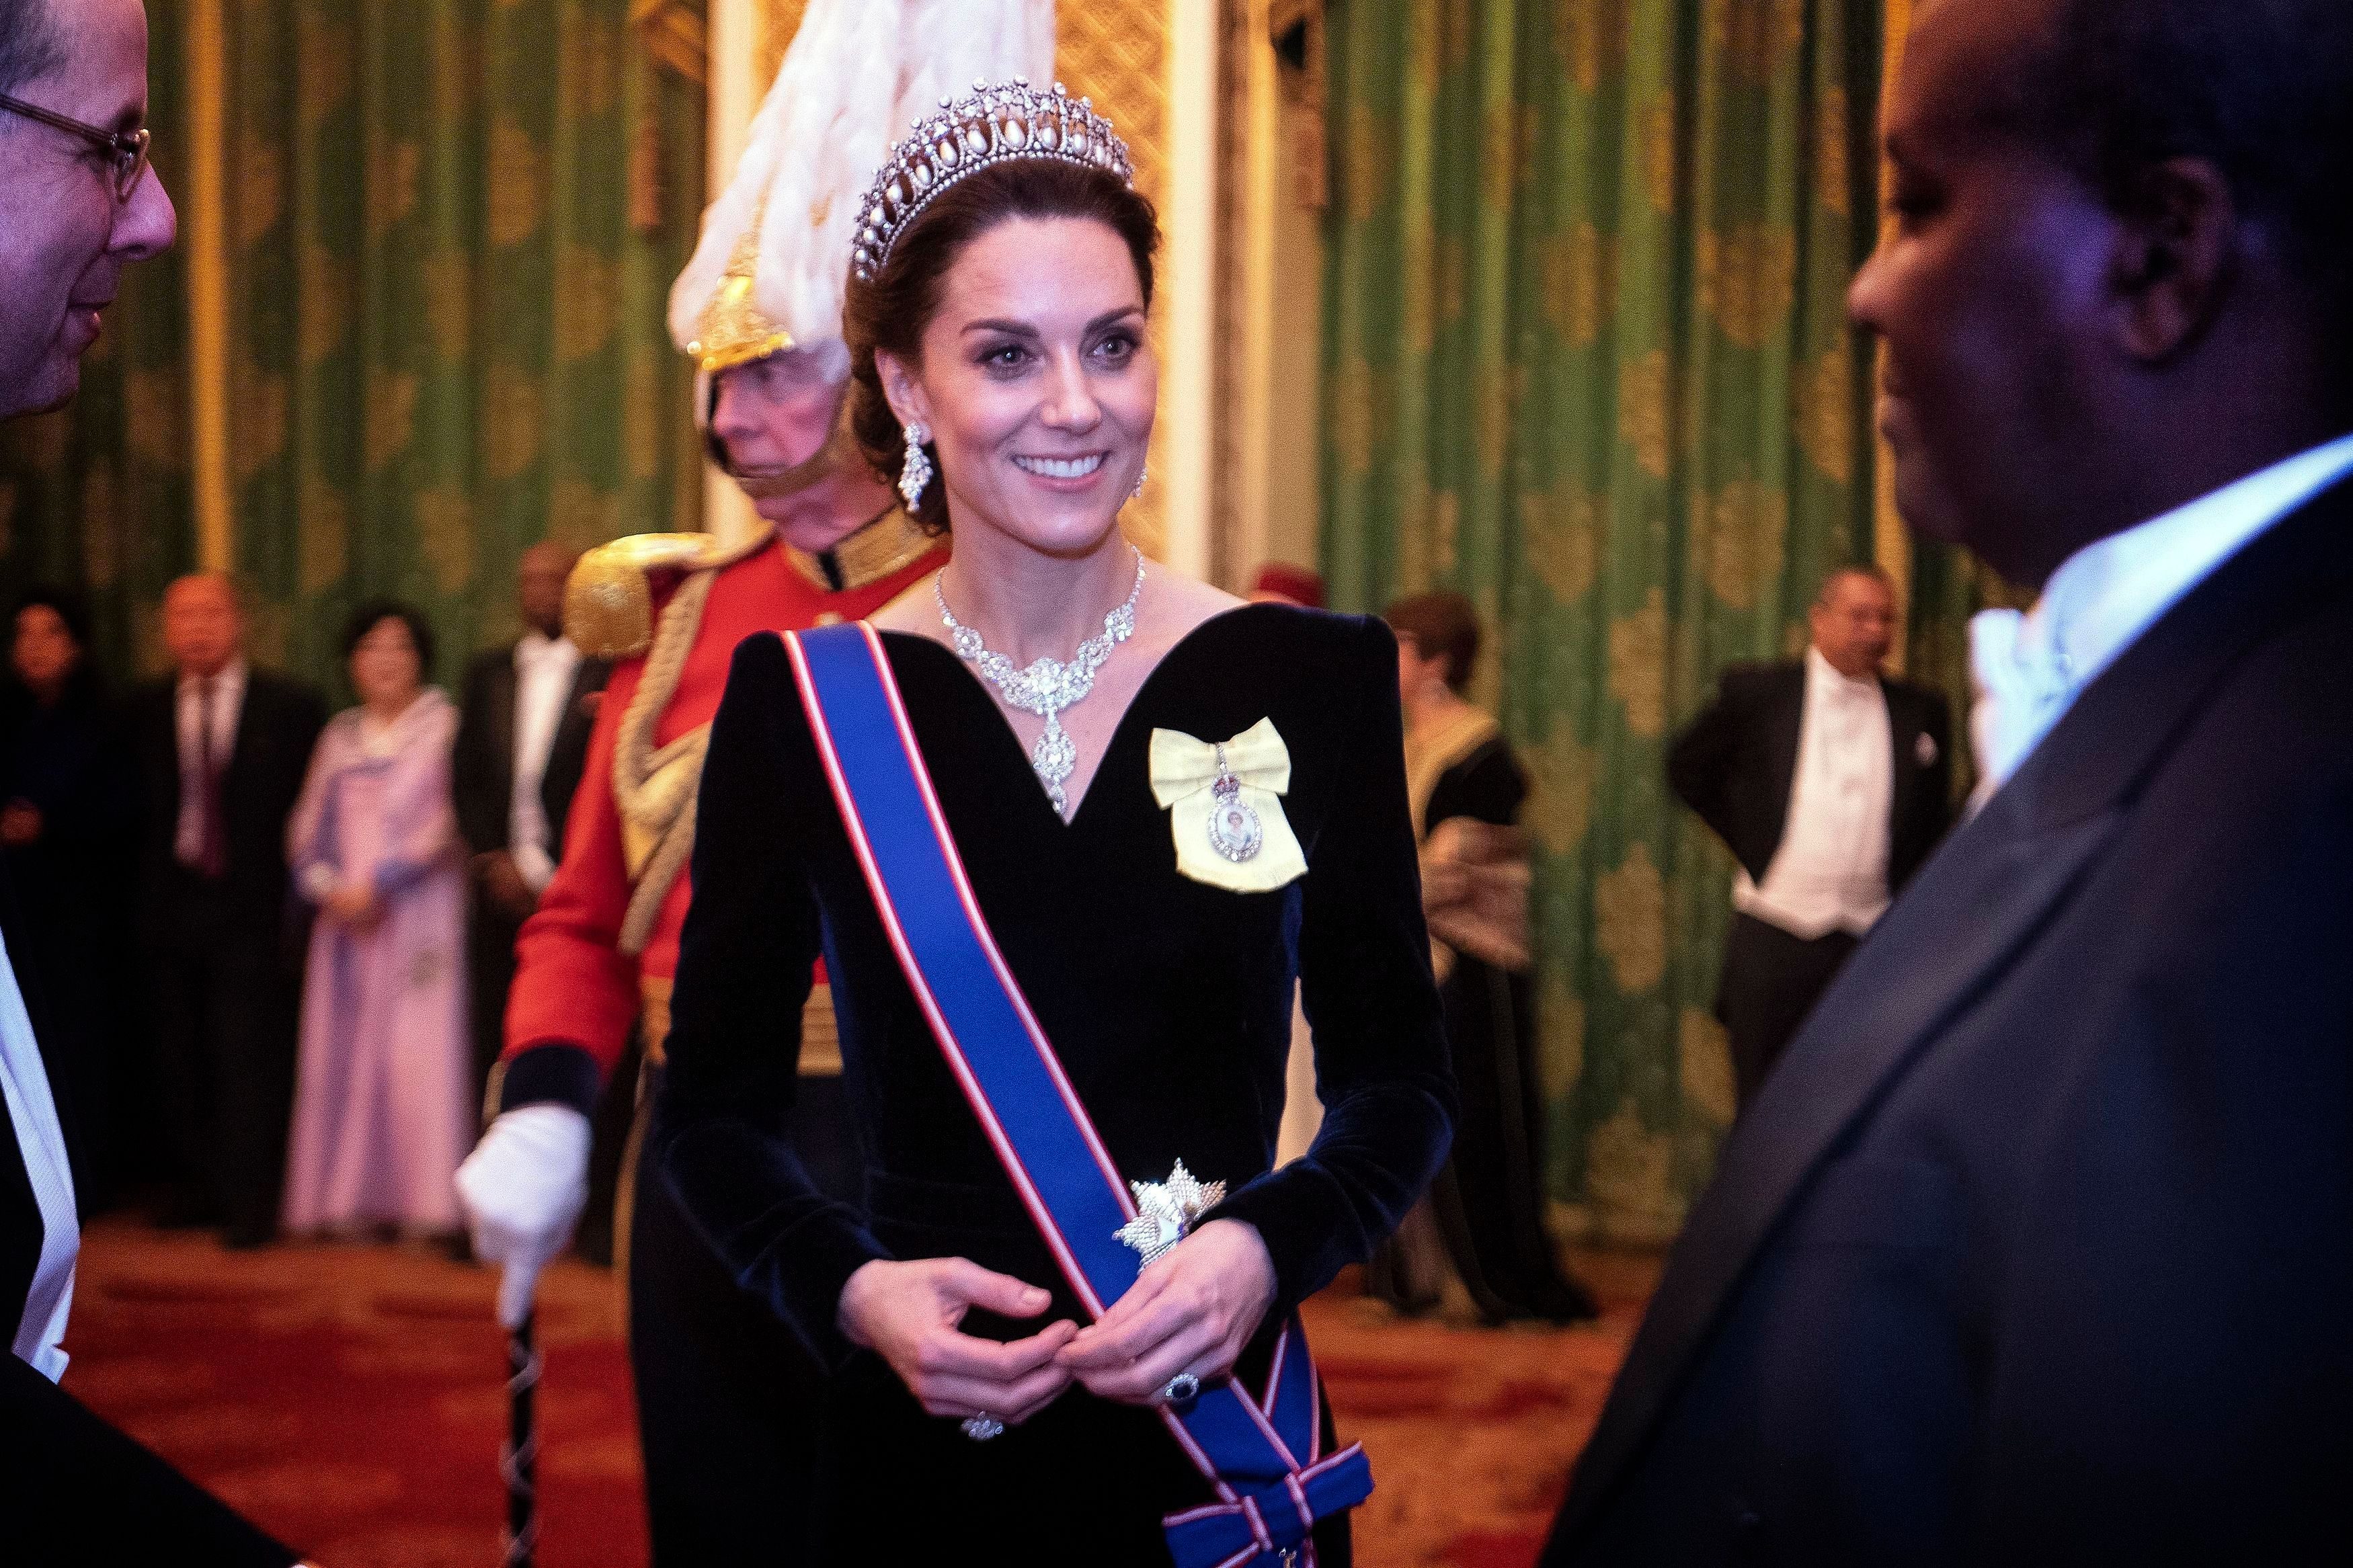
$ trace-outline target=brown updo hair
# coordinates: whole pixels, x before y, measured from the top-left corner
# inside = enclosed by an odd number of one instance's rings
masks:
[[[1474,670],[1482,637],[1477,613],[1470,600],[1460,594],[1440,591],[1401,598],[1385,609],[1382,618],[1398,637],[1411,641],[1420,658],[1445,660],[1444,680],[1458,695],[1465,689]]]
[[[904,464],[904,433],[883,392],[876,351],[888,351],[907,364],[920,364],[922,338],[936,312],[946,276],[967,247],[999,224],[1015,218],[1092,220],[1109,226],[1125,242],[1136,268],[1144,306],[1150,310],[1159,233],[1153,204],[1104,170],[1050,159],[1030,157],[990,165],[944,189],[901,232],[887,261],[870,282],[851,274],[844,299],[844,336],[851,356],[850,426],[863,455],[879,476],[895,487]],[[944,483],[934,481],[912,516],[928,533],[944,534],[949,526]]]

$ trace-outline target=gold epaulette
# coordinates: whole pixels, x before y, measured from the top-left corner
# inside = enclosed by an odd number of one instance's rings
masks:
[[[567,583],[565,626],[571,642],[591,657],[608,659],[633,658],[648,652],[653,635],[653,593],[649,575],[655,571],[691,570],[702,563],[714,542],[709,534],[690,532],[645,534],[628,537],[589,550],[577,563]]]

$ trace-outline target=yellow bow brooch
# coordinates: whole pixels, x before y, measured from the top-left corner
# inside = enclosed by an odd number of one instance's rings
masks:
[[[1246,731],[1221,743],[1206,742],[1176,731],[1153,730],[1148,762],[1155,803],[1169,810],[1179,872],[1192,879],[1240,893],[1278,889],[1308,871],[1303,854],[1278,798],[1289,789],[1291,763],[1286,745],[1270,720],[1262,719]]]

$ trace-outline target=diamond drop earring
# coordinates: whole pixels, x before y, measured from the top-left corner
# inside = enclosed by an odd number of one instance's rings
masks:
[[[933,477],[934,468],[923,448],[931,437],[927,427],[919,421],[904,426],[905,449],[902,473],[896,484],[906,510],[911,513],[916,510]]]
[[[1128,499],[1132,501],[1140,498],[1148,478],[1148,465],[1140,467],[1138,475]]]

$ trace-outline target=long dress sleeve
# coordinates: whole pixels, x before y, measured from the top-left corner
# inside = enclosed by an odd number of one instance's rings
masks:
[[[791,823],[777,809],[786,792],[776,714],[798,704],[786,653],[774,634],[762,634],[739,647],[711,736],[698,801],[691,903],[682,933],[664,1080],[656,1106],[649,1151],[694,1224],[744,1288],[768,1303],[824,1365],[838,1368],[853,1352],[835,1321],[840,1292],[858,1267],[888,1255],[859,1211],[822,1194],[779,1129],[796,1093],[802,1013],[821,947],[820,917]]]
[[[333,852],[334,836],[332,818],[334,783],[343,761],[341,726],[331,726],[322,731],[312,750],[301,791],[286,825],[286,856],[293,885],[312,903],[322,902],[340,879],[342,872]]]
[[[1350,713],[1350,780],[1308,857],[1299,943],[1302,998],[1313,1037],[1318,1090],[1326,1109],[1321,1130],[1304,1156],[1244,1186],[1214,1214],[1252,1223],[1269,1249],[1277,1275],[1277,1312],[1287,1310],[1325,1285],[1346,1264],[1363,1262],[1397,1226],[1444,1162],[1457,1104],[1421,908],[1418,861],[1403,767],[1402,718],[1395,684],[1396,642],[1384,624],[1368,621],[1341,676]]]
[[[457,720],[454,709],[438,700],[434,710],[419,716],[396,763],[383,803],[382,852],[372,871],[373,885],[380,898],[396,898],[451,860],[459,842],[450,784],[451,744]]]

